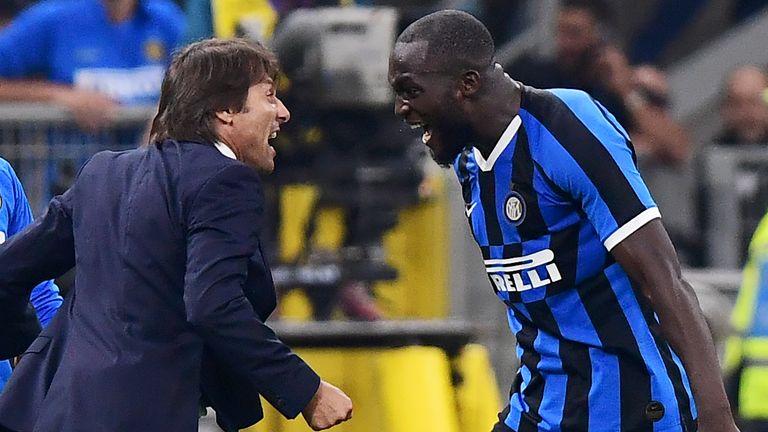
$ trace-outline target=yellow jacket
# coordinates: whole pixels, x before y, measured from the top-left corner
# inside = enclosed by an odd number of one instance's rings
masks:
[[[738,394],[738,411],[741,418],[753,420],[768,420],[768,213],[761,221],[750,243],[748,261],[743,272],[743,281],[732,314],[731,323],[735,334],[727,339],[724,366],[727,374],[740,374]]]

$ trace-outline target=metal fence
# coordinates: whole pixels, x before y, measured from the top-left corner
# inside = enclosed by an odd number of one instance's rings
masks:
[[[23,184],[34,213],[38,215],[45,207],[49,199],[54,195],[62,192],[71,185],[80,167],[95,153],[102,150],[122,150],[135,147],[140,143],[156,110],[156,107],[122,107],[117,109],[110,127],[95,133],[84,133],[77,126],[72,116],[65,108],[42,103],[25,103],[21,104],[0,104],[0,155],[12,164]]]

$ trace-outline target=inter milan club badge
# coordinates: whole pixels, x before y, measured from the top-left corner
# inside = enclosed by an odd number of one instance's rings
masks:
[[[512,191],[507,197],[505,203],[505,215],[514,225],[518,225],[523,222],[526,214],[526,206],[522,196],[517,191]]]

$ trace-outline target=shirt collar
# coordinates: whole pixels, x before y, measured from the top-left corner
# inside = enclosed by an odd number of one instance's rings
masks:
[[[236,160],[237,158],[235,154],[232,149],[225,144],[217,141],[214,145],[217,150],[223,155],[231,159],[235,159]]]
[[[487,160],[483,157],[481,153],[477,148],[473,148],[475,159],[481,170],[485,172],[490,171],[493,167],[496,161],[508,146],[517,132],[521,125],[522,121],[519,115],[516,115],[509,124],[497,142]]]

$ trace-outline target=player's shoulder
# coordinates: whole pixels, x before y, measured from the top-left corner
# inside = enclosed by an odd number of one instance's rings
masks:
[[[20,182],[15,172],[10,164],[7,160],[0,158],[0,209],[12,208],[21,188]]]
[[[0,182],[1,180],[4,187],[20,182],[19,181],[16,174],[10,163],[5,159],[0,157]]]
[[[550,94],[559,100],[571,110],[577,112],[594,109],[594,100],[587,92],[577,89],[559,88],[547,89]]]
[[[547,123],[549,127],[555,127],[559,129],[580,128],[586,127],[591,130],[596,127],[604,127],[606,120],[606,112],[590,94],[582,90],[566,88],[552,88],[533,92],[538,101],[527,104],[531,106],[539,105],[533,110],[539,113],[539,120]]]
[[[523,104],[521,108],[531,113],[537,117],[545,117],[564,112],[571,111],[582,111],[589,108],[590,105],[595,106],[592,97],[587,93],[581,90],[566,88],[539,88],[523,85]]]
[[[0,172],[13,172],[13,170],[9,162],[5,159],[1,157],[0,158]]]
[[[584,117],[583,113],[587,112],[595,105],[590,95],[583,91],[574,89],[556,88],[541,89],[524,85],[523,90],[523,101],[521,107],[523,122],[527,129],[542,127],[551,132],[540,137],[554,137],[553,131],[569,130],[580,127],[578,119]],[[558,140],[568,139],[570,134],[556,134]]]

